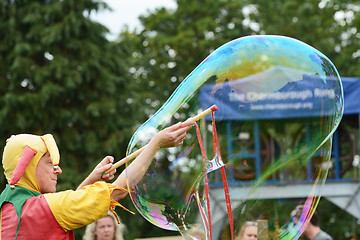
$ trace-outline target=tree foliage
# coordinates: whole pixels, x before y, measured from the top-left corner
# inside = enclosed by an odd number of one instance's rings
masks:
[[[358,1],[322,0],[312,1],[314,0],[296,1],[283,1],[277,0],[273,1],[259,0],[249,0],[249,17],[251,21],[257,23],[261,34],[272,34],[288,36],[298,39],[312,46],[325,54],[336,66],[341,76],[359,76],[360,54],[358,50],[360,47],[360,35],[358,29],[360,18],[360,5]]]
[[[222,44],[239,36],[247,35],[255,33],[249,27],[242,24],[244,17],[242,10],[243,5],[240,0],[236,2],[207,0],[197,1],[183,0],[179,0],[177,9],[173,11],[162,8],[147,16],[140,17],[144,30],[139,33],[133,33],[134,39],[135,50],[133,54],[134,59],[134,63],[131,70],[136,81],[144,87],[138,91],[143,90],[143,104],[147,110],[146,113],[150,115],[164,103],[179,84],[202,60],[216,48]]]
[[[341,76],[359,76],[360,42],[357,27],[360,20],[360,6],[358,2],[354,1],[326,0],[311,0],[301,1],[289,0],[285,1],[250,0],[244,1],[222,0],[218,1],[210,0],[195,1],[183,0],[177,0],[178,9],[172,10],[161,8],[145,16],[140,17],[144,29],[140,32],[123,32],[120,37],[121,41],[132,39],[134,46],[132,66],[130,70],[137,83],[142,87],[136,92],[142,92],[144,111],[148,116],[154,113],[169,97],[182,80],[209,54],[215,49],[225,43],[239,37],[255,34],[271,34],[289,36],[300,40],[318,49],[331,59],[337,67]]]
[[[62,1],[52,0],[26,0],[20,1],[0,0],[0,111],[0,146],[3,150],[6,139],[13,134],[28,133],[42,135],[51,132],[57,141],[61,156],[61,166],[64,172],[59,177],[58,190],[75,188],[104,156],[112,155],[118,158],[125,156],[125,150],[133,129],[135,116],[135,103],[129,104],[127,99],[131,97],[132,87],[127,65],[128,52],[125,44],[119,45],[108,41],[105,37],[107,30],[104,26],[90,20],[89,13],[107,7],[103,3],[90,0],[66,0]],[[6,181],[2,173],[1,183],[4,187]]]

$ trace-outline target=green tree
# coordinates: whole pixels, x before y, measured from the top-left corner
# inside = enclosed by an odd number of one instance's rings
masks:
[[[248,14],[250,21],[257,25],[259,29],[258,33],[263,34],[272,34],[288,36],[298,39],[312,46],[325,54],[336,66],[341,76],[359,76],[360,56],[360,46],[359,33],[357,27],[360,22],[360,5],[358,1],[350,1],[330,0],[326,1],[320,0],[307,0],[301,1],[289,0],[285,1],[277,0],[272,1],[260,0],[248,0]]]
[[[288,36],[298,39],[318,49],[331,59],[337,67],[341,76],[357,76],[359,72],[360,58],[360,42],[356,28],[360,20],[360,4],[356,1],[348,1],[344,2],[339,0],[319,1],[308,0],[304,1],[288,0],[284,2],[279,0],[272,1],[262,0],[235,1],[229,0],[204,0],[195,2],[187,0],[177,0],[178,9],[172,10],[161,8],[148,15],[139,17],[144,29],[138,33],[123,32],[120,38],[120,44],[131,39],[134,46],[132,55],[133,59],[130,70],[140,87],[137,91],[141,93],[145,115],[143,119],[154,113],[169,97],[182,80],[209,54],[216,48],[229,41],[242,36],[254,34],[272,34]]]
[[[184,0],[177,0],[177,10],[168,10],[164,8],[160,8],[147,16],[141,16],[140,19],[144,29],[138,33],[123,33],[120,39],[120,44],[126,39],[132,38],[134,45],[134,51],[133,53],[134,61],[130,70],[140,87],[142,88],[137,91],[142,92],[143,100],[143,105],[146,109],[147,117],[152,114],[166,101],[182,80],[214,50],[221,45],[235,38],[255,33],[250,27],[243,24],[244,16],[242,9],[244,6],[241,1],[209,0],[196,1]]]
[[[108,30],[103,26],[89,19],[90,13],[106,7],[102,2],[89,0],[24,0],[20,1],[0,0],[0,127],[0,146],[3,150],[6,139],[13,134],[26,133],[39,134],[52,133],[57,141],[61,156],[61,166],[64,172],[59,177],[58,190],[75,188],[98,162],[106,155],[112,155],[118,158],[123,157],[136,120],[135,104],[130,101],[133,83],[128,73],[127,59],[130,53],[125,43],[119,45],[108,41],[105,36]],[[1,173],[1,184],[3,189],[6,181]]]

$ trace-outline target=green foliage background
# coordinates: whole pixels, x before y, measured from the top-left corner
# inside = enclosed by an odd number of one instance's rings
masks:
[[[341,76],[360,76],[360,5],[358,1],[328,0],[242,0],[176,0],[178,7],[174,10],[160,8],[140,18],[144,30],[136,31],[123,30],[116,41],[106,40],[107,28],[89,19],[91,12],[104,10],[108,7],[102,1],[88,0],[0,0],[0,148],[3,149],[6,139],[13,134],[24,133],[42,134],[52,133],[56,139],[60,150],[63,173],[60,178],[58,190],[75,188],[105,155],[113,155],[117,160],[125,155],[127,144],[135,129],[160,107],[184,78],[213,50],[232,39],[253,34],[273,34],[294,37],[318,49],[330,58],[338,68]],[[121,210],[120,214],[128,229],[126,239],[172,234],[150,225],[138,214],[134,216]],[[348,239],[343,227],[333,227],[328,231],[339,239]],[[332,216],[336,219],[349,219],[344,225],[349,225],[352,220],[350,216],[342,217]],[[134,210],[128,197],[123,203],[127,207]],[[79,229],[76,237],[80,240],[83,229]],[[1,189],[5,184],[5,179],[1,173]]]

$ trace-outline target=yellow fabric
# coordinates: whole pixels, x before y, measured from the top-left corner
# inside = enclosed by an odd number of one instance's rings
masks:
[[[54,139],[51,134],[47,134],[43,136],[40,136],[28,134],[21,134],[17,135],[13,135],[8,139],[4,149],[2,162],[4,170],[4,173],[9,184],[13,172],[21,157],[23,152],[26,145],[38,153],[32,158],[23,175],[17,184],[14,185],[18,186],[23,187],[28,189],[34,191],[41,193],[39,185],[36,178],[36,168],[38,163],[40,159],[48,150],[55,166],[59,163],[59,152]]]
[[[56,144],[55,140],[51,134],[47,134],[42,136],[41,137],[44,142],[46,146],[48,151],[49,151],[51,159],[53,163],[53,165],[58,165],[60,160],[60,156],[57,145]]]
[[[122,206],[117,202],[110,198],[110,194],[116,189],[126,191],[128,190],[103,182],[97,182],[93,184],[86,186],[76,191],[71,190],[57,193],[44,194],[45,197],[55,218],[64,231],[72,230],[89,224],[97,220],[106,216],[109,210],[113,210],[115,206]]]

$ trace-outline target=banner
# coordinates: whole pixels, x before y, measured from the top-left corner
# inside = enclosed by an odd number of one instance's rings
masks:
[[[200,88],[200,97],[201,107],[205,109],[216,103],[218,107],[216,114],[216,120],[243,120],[293,118],[300,118],[322,116],[332,114],[335,108],[337,108],[335,98],[341,93],[337,93],[332,89],[338,89],[332,85],[338,82],[327,78],[326,83],[321,79],[315,76],[304,75],[302,80],[288,82],[284,84],[277,89],[274,83],[269,83],[268,87],[263,87],[260,92],[256,86],[257,91],[252,91],[249,82],[250,80],[256,84],[256,76],[223,83],[205,85]],[[342,78],[345,102],[344,114],[355,114],[360,113],[360,78]]]

